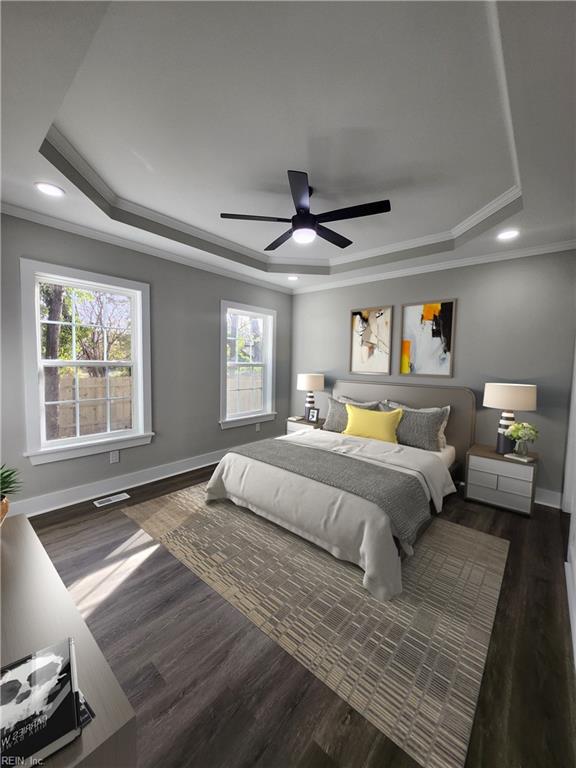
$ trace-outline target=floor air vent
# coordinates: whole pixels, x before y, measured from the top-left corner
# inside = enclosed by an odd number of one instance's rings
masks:
[[[97,507],[101,507],[116,503],[130,498],[129,494],[125,492],[106,497],[93,501],[93,504]]]

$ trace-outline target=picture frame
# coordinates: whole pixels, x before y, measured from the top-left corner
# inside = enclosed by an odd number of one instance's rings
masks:
[[[454,369],[454,347],[457,301],[456,297],[402,305],[399,372],[400,376],[442,378],[452,378]]]
[[[379,307],[370,307],[351,310],[350,321],[350,373],[364,375],[391,375],[392,347],[393,305],[384,305]]]
[[[318,423],[319,417],[319,409],[314,407],[309,409],[308,417],[308,421],[311,423]]]

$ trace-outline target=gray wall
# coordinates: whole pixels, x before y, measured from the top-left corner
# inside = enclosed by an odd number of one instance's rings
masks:
[[[481,407],[483,384],[487,381],[506,381],[538,384],[538,413],[522,414],[523,419],[535,424],[541,432],[535,448],[542,456],[537,486],[560,492],[562,483],[576,322],[574,291],[576,275],[576,255],[572,253],[533,257],[400,278],[295,296],[293,309],[292,412],[303,413],[304,395],[294,389],[297,372],[325,372],[329,384],[337,378],[377,381],[454,384],[474,389]],[[452,297],[458,298],[455,330],[454,375],[451,379],[398,376],[401,323],[401,304]],[[354,376],[349,373],[350,309],[394,304],[392,366],[393,375],[389,377]],[[499,413],[479,407],[476,436],[478,442],[494,444]],[[325,415],[325,399],[321,396],[316,398]]]
[[[6,216],[2,220],[2,461],[21,470],[24,488],[14,501],[182,459],[256,439],[283,433],[289,409],[291,337],[291,296],[148,255]],[[150,283],[151,289],[151,321],[153,426],[156,436],[150,445],[122,450],[120,464],[110,465],[108,453],[34,466],[22,455],[25,450],[25,430],[21,339],[19,260],[21,256]],[[221,298],[276,309],[277,317],[276,421],[263,423],[260,435],[255,434],[255,425],[224,430],[219,426],[220,304]]]
[[[576,260],[574,253],[536,257],[420,275],[295,296],[292,308],[291,296],[11,217],[3,217],[2,263],[2,461],[21,469],[24,485],[22,499],[182,459],[256,439],[254,426],[221,431],[219,424],[219,303],[222,298],[277,309],[277,421],[262,424],[262,437],[283,433],[285,416],[303,411],[304,394],[289,389],[299,371],[324,371],[329,379],[350,378],[378,381],[377,377],[355,377],[349,374],[349,309],[362,306],[394,304],[393,375],[385,380],[407,381],[398,375],[401,303],[451,297],[459,299],[455,335],[454,377],[441,382],[473,388],[480,402],[483,383],[488,380],[533,382],[539,385],[539,411],[525,416],[541,429],[537,449],[542,456],[538,486],[561,491],[576,322],[574,299]],[[21,256],[147,282],[151,287],[153,426],[156,436],[150,445],[122,451],[120,464],[110,466],[108,453],[33,467],[24,456],[25,436],[20,325],[19,260]],[[495,411],[479,408],[476,438],[481,442],[493,443],[498,416]],[[419,378],[412,381],[433,383],[440,380]]]

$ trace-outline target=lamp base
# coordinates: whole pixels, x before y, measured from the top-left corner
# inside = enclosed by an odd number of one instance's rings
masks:
[[[515,416],[514,412],[508,412],[502,411],[498,427],[498,431],[496,447],[496,452],[503,455],[504,454],[513,452],[515,443],[511,438],[506,437],[505,433],[509,427],[515,422]]]
[[[508,453],[512,453],[514,449],[514,441],[504,435],[499,433],[497,439],[496,452],[503,455]]]
[[[312,408],[315,408],[315,403],[314,394],[312,391],[308,391],[306,396],[305,407],[305,419],[308,420],[309,418],[309,413]]]

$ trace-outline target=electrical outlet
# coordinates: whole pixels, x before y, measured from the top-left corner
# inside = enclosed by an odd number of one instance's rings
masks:
[[[260,432],[261,430],[261,425],[260,423],[256,423],[255,428],[256,432]]]
[[[120,454],[119,450],[114,450],[109,452],[109,458],[110,464],[120,463]]]

